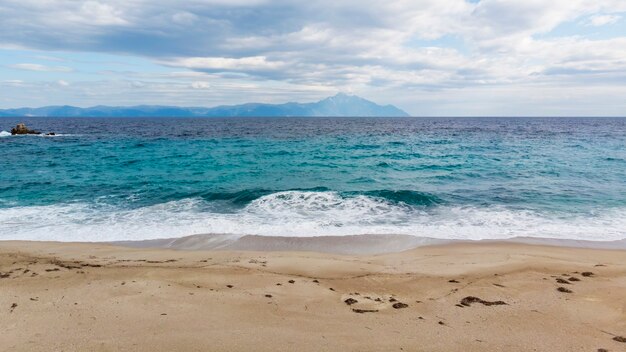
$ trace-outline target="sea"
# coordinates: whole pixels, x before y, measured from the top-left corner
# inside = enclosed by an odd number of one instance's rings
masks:
[[[522,118],[518,117],[394,118],[31,118],[0,118],[0,240],[109,241],[173,238],[196,234],[226,234],[274,236],[339,236],[365,234],[400,234],[434,238],[471,240],[528,237],[602,241],[626,239],[626,118]],[[8,131],[19,122],[39,131],[57,133],[53,136],[11,136]]]

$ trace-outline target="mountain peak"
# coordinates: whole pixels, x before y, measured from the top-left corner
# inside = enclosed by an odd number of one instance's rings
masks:
[[[382,106],[370,101],[356,95],[352,95],[340,92],[335,95],[322,100],[316,103],[316,116],[342,116],[365,117],[374,117],[378,116],[385,117],[396,117],[409,116],[407,113],[391,105]]]
[[[365,100],[357,95],[340,92],[323,100]]]

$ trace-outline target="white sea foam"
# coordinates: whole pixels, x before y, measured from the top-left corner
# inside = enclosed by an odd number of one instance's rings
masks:
[[[34,134],[16,135],[12,135],[10,132],[2,130],[4,131],[0,131],[0,138],[5,137],[42,137],[49,138],[60,137],[77,136],[81,136],[77,134],[63,134],[57,133],[54,135],[48,135],[44,133],[38,134]]]
[[[187,199],[129,210],[120,209],[116,207],[81,203],[7,208],[0,209],[0,239],[7,240],[106,241],[168,238],[203,233],[253,234],[303,237],[307,236],[371,234],[404,234],[445,239],[502,239],[520,236],[599,241],[620,240],[626,238],[626,208],[606,210],[597,214],[577,215],[557,215],[495,207],[481,207],[439,206],[424,210],[379,198],[365,196],[345,197],[333,192],[301,192],[291,191],[271,194],[257,199],[235,213],[221,213],[209,212],[204,199]]]

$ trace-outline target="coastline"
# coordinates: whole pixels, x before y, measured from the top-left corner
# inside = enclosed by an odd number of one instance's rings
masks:
[[[131,241],[117,241],[108,243],[125,247],[138,248],[157,248],[183,250],[258,251],[266,252],[279,251],[296,251],[354,255],[364,255],[396,253],[426,246],[453,244],[472,244],[513,243],[561,247],[614,250],[626,250],[626,239],[615,241],[589,241],[569,239],[544,238],[534,237],[515,237],[507,239],[479,240],[444,239],[406,235],[376,235],[372,234],[337,236],[312,236],[298,237],[247,235],[219,234],[198,234],[176,238],[171,238]]]
[[[0,326],[4,332],[0,349],[8,351],[67,350],[89,350],[100,351],[130,349],[141,351],[180,350],[248,350],[271,351],[284,350],[321,351],[346,350],[417,350],[440,351],[463,349],[468,351],[509,350],[593,351],[603,348],[614,352],[626,346],[613,338],[626,335],[626,251],[503,242],[441,243],[385,254],[344,255],[309,251],[180,250],[162,248],[135,248],[102,243],[79,243],[0,241],[0,268],[3,293],[0,297]],[[489,302],[501,301],[507,304],[484,305],[479,302],[463,301],[465,297],[476,297]],[[556,291],[560,287],[566,288],[570,293]]]

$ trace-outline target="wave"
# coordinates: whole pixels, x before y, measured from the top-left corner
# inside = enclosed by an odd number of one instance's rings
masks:
[[[126,209],[108,204],[84,203],[71,203],[41,206],[0,208],[0,240],[106,241],[138,240],[177,237],[201,233],[246,234],[302,237],[327,235],[334,236],[368,234],[402,234],[445,239],[502,239],[521,236],[528,237],[547,237],[563,239],[605,241],[626,239],[626,208],[607,209],[583,215],[554,214],[508,208],[500,206],[484,207],[441,204],[430,207],[420,206],[429,202],[419,194],[405,193],[379,193],[347,195],[330,191],[286,191],[259,195],[255,193],[225,193],[222,198],[239,199],[247,205],[228,213],[213,211],[211,205],[218,197],[208,200],[203,197],[188,198],[134,209]]]
[[[238,205],[243,206],[259,198],[275,192],[270,190],[260,189],[251,189],[234,192],[212,192],[206,193],[201,196],[203,200],[210,201],[227,201],[234,205]]]
[[[299,207],[306,203],[313,205],[334,204],[338,202],[348,202],[359,198],[362,202],[365,198],[371,198],[372,201],[385,202],[414,206],[430,206],[442,203],[441,199],[434,195],[422,192],[407,190],[379,190],[359,192],[334,192],[322,187],[281,191],[265,189],[249,189],[233,192],[211,192],[184,194],[177,194],[171,195],[172,197],[189,198],[199,197],[208,202],[216,202],[222,204],[225,202],[233,206],[244,207],[262,198],[269,197],[263,201],[270,200],[275,203],[284,203],[283,205],[289,207]]]
[[[383,198],[395,202],[402,203],[415,206],[429,206],[439,204],[443,201],[434,195],[422,192],[407,190],[378,190],[376,191],[372,191],[364,192],[365,195],[369,196]]]
[[[77,134],[65,134],[57,133],[54,135],[48,135],[44,133],[38,134],[15,135],[12,135],[10,132],[2,130],[4,131],[0,131],[0,138],[5,137],[25,137],[29,136],[34,137],[43,137],[48,138],[61,137],[76,136],[80,136]]]

